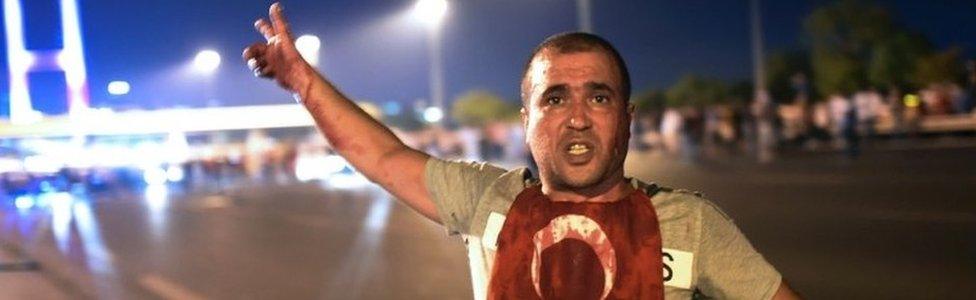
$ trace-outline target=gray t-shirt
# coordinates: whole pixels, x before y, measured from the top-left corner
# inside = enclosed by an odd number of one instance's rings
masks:
[[[729,217],[711,202],[691,192],[658,188],[632,178],[632,185],[648,194],[658,217],[662,239],[665,293],[666,299],[691,299],[696,290],[705,297],[723,299],[770,299],[781,282],[781,275],[755,250]],[[455,162],[430,157],[426,165],[425,183],[436,206],[440,217],[449,234],[462,236],[467,246],[475,299],[485,299],[495,254],[497,237],[504,223],[506,213],[518,194],[535,181],[524,168],[507,171],[491,164]]]

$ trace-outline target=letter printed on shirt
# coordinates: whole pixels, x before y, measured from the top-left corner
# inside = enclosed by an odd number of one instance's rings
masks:
[[[664,279],[664,285],[684,289],[690,289],[692,280],[692,272],[693,268],[694,254],[690,252],[666,248],[662,248],[662,252]]]

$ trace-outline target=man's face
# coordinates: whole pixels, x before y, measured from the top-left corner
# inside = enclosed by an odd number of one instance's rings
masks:
[[[544,183],[552,184],[561,189],[578,190],[599,185],[618,176],[622,178],[622,166],[625,159],[632,111],[621,90],[621,79],[617,68],[608,55],[600,51],[591,51],[561,54],[550,50],[544,50],[534,57],[523,84],[527,99],[522,114],[526,129],[527,142],[540,170],[540,176]]]

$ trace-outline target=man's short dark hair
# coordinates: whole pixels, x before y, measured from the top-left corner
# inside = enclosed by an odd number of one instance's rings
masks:
[[[528,103],[525,81],[534,58],[541,52],[545,50],[552,50],[560,54],[566,54],[582,52],[599,51],[606,53],[611,59],[617,67],[621,81],[621,92],[625,101],[629,101],[631,90],[631,85],[629,73],[625,63],[622,57],[619,53],[608,41],[601,37],[594,34],[582,32],[567,32],[550,36],[535,48],[524,67],[522,80],[520,85],[523,103]]]

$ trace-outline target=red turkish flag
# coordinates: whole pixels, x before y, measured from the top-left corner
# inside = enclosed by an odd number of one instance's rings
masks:
[[[638,190],[628,197],[612,203],[583,203],[553,202],[542,193],[540,186],[533,186],[520,193],[507,214],[505,223],[498,237],[498,247],[488,293],[488,299],[663,299],[663,277],[660,230],[656,214],[649,198]]]

